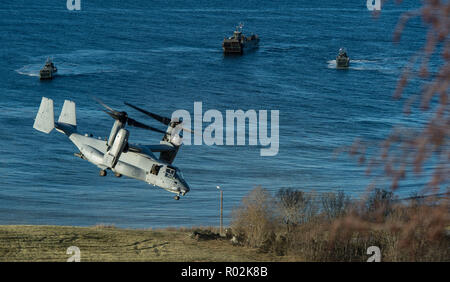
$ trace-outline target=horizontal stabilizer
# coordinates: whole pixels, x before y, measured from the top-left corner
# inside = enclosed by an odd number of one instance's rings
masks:
[[[35,120],[33,127],[37,130],[48,134],[52,131],[55,125],[54,122],[54,117],[53,100],[45,97],[42,97],[41,103],[37,114]]]

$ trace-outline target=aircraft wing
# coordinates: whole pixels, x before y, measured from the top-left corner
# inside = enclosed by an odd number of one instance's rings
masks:
[[[173,145],[169,144],[159,144],[149,145],[133,144],[129,144],[129,150],[132,151],[139,153],[152,152],[150,153],[159,152],[166,152],[175,151],[176,149]]]
[[[153,152],[159,152],[174,151],[176,149],[173,145],[169,144],[157,144],[153,145],[145,145],[144,147],[148,149]]]

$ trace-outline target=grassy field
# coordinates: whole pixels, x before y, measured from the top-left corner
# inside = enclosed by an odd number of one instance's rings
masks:
[[[277,261],[290,259],[287,257],[282,257],[261,253],[251,248],[233,246],[227,239],[203,240],[198,240],[191,238],[192,230],[186,229],[133,230],[103,226],[86,227],[5,225],[0,227],[0,261],[48,261],[65,262],[71,256],[65,253],[70,246],[77,246],[81,253],[81,261]]]

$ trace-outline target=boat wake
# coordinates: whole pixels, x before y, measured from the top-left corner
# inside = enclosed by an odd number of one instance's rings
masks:
[[[388,67],[380,60],[369,60],[359,59],[361,60],[350,59],[350,64],[348,68],[348,69],[352,70],[365,71],[378,71],[384,73],[392,73],[396,72],[396,68]],[[331,60],[327,61],[327,67],[331,69],[336,69],[336,60]]]
[[[15,70],[18,73],[22,75],[24,75],[32,77],[39,77],[39,71],[42,66],[27,65],[19,69]]]
[[[90,65],[82,66],[84,65],[66,64],[58,64],[57,66],[58,70],[57,75],[60,76],[73,76],[86,75],[100,73],[117,72],[118,70],[113,67],[89,66]],[[34,77],[39,77],[39,72],[42,67],[42,64],[32,64],[21,67],[23,68],[15,70],[18,74]]]
[[[18,74],[34,77],[39,77],[39,72],[44,65],[46,58],[51,57],[54,59],[55,64],[58,69],[57,76],[71,76],[86,75],[111,72],[118,72],[119,68],[115,62],[120,60],[127,55],[105,50],[78,50],[70,53],[42,56],[31,58],[31,63],[15,70]]]

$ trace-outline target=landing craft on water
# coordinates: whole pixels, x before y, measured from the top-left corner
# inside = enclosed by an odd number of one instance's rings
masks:
[[[340,48],[339,51],[338,55],[336,58],[336,67],[339,68],[348,68],[349,66],[350,60],[347,54],[347,52],[345,48]]]
[[[176,194],[175,199],[179,201],[180,195],[184,196],[190,189],[182,174],[181,170],[172,164],[182,143],[181,130],[191,131],[182,127],[182,122],[178,119],[170,119],[142,109],[129,103],[125,104],[168,126],[166,131],[147,125],[130,118],[126,112],[114,110],[100,100],[96,99],[102,106],[106,108],[105,112],[115,120],[108,139],[104,140],[94,138],[91,136],[78,133],[77,128],[75,103],[69,100],[65,101],[57,123],[54,119],[53,100],[43,97],[33,127],[37,130],[48,134],[54,129],[66,135],[74,144],[79,149],[79,153],[75,153],[74,155],[90,162],[100,168],[100,176],[106,176],[107,170],[111,170],[117,178],[124,175],[162,188]],[[125,127],[127,126],[136,127],[165,134],[159,144],[147,145],[129,144],[130,133]],[[153,154],[159,152],[159,159]]]
[[[243,24],[238,25],[232,36],[224,39],[222,45],[224,54],[243,54],[245,49],[247,50],[258,47],[259,41],[259,37],[256,35],[252,35],[248,37],[243,34]]]
[[[46,62],[44,66],[40,71],[39,73],[40,77],[40,80],[47,80],[51,79],[56,75],[57,71],[57,69],[54,64],[51,58],[47,58]]]

